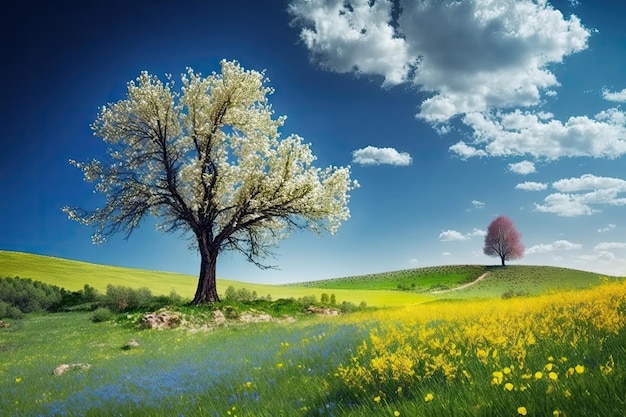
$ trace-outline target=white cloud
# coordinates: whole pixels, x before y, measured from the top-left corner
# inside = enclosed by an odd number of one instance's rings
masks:
[[[616,225],[614,224],[608,224],[607,227],[601,228],[600,228],[596,231],[599,233],[608,232],[615,229],[616,227]]]
[[[529,161],[522,161],[517,163],[512,163],[508,165],[508,170],[514,173],[522,175],[526,175],[537,172],[534,163]]]
[[[533,182],[526,181],[528,182],[521,183],[516,185],[515,189],[517,189],[527,191],[542,191],[547,189],[547,184],[543,183]]]
[[[379,148],[371,146],[366,147],[352,152],[353,158],[353,162],[362,165],[377,165],[386,164],[398,166],[409,166],[412,162],[412,158],[407,152],[399,152],[393,148],[385,147],[387,148]]]
[[[626,205],[626,198],[620,197],[620,193],[626,192],[626,181],[618,178],[604,177],[599,177],[589,174],[576,178],[563,179],[553,183],[551,186],[561,192],[548,195],[544,200],[544,204],[535,204],[535,210],[541,212],[552,213],[566,217],[571,217],[585,215],[590,215],[602,211],[591,206],[621,206]]]
[[[413,259],[409,259],[409,263],[412,265],[416,265],[419,264],[419,260],[416,258],[411,258]]]
[[[466,234],[463,234],[455,230],[447,230],[440,233],[439,238],[440,241],[464,241],[469,240],[474,237],[483,237],[486,235],[486,231],[476,228],[475,227],[472,231]]]
[[[574,177],[567,179],[562,179],[553,183],[552,187],[562,192],[573,192],[589,190],[608,189],[613,189],[619,192],[623,192],[626,191],[626,180],[610,177],[600,177],[590,174],[586,174],[579,177]]]
[[[472,203],[473,207],[477,209],[481,209],[485,207],[485,203],[477,200],[473,200]]]
[[[622,90],[617,92],[610,92],[609,90],[605,89],[602,90],[602,95],[605,100],[616,102],[626,102],[626,87]]]
[[[453,152],[459,156],[463,159],[465,159],[477,156],[480,157],[487,156],[487,154],[484,150],[480,150],[474,147],[467,145],[465,142],[461,141],[449,147],[449,150]]]
[[[482,237],[486,236],[487,232],[483,230],[475,228],[471,232],[466,235],[469,237]]]
[[[527,249],[525,253],[527,255],[557,251],[562,251],[580,249],[584,245],[570,242],[566,240],[557,240],[552,243],[548,244],[543,244],[535,245]]]
[[[440,233],[439,238],[440,241],[463,241],[471,239],[467,236],[455,230],[447,230]]]
[[[421,104],[418,117],[435,124],[445,123],[454,116],[497,108],[537,105],[543,91],[550,91],[559,84],[548,66],[562,61],[567,55],[586,49],[590,33],[573,14],[567,19],[547,2],[526,0],[485,0],[404,2],[401,7],[391,0],[383,1],[355,0],[348,3],[341,0],[293,0],[289,7],[294,25],[300,28],[300,37],[318,63],[326,69],[338,72],[382,76],[385,86],[409,81],[432,95]]]
[[[451,256],[451,252],[443,252],[442,255],[445,256]]]
[[[622,242],[601,242],[594,247],[594,251],[609,251],[613,249],[625,249],[626,247],[626,243]]]
[[[463,118],[463,122],[473,130],[474,143],[468,144],[460,142],[450,147],[450,151],[466,159],[473,156],[499,156],[503,157],[524,156],[553,160],[563,157],[580,157],[613,158],[626,154],[626,113],[615,107],[601,112],[592,117],[585,116],[571,117],[565,122],[541,116],[528,111],[516,110],[508,113],[499,111],[467,113]]]

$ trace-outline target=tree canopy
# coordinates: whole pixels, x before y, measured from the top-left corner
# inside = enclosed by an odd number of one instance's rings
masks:
[[[499,216],[489,224],[485,239],[483,252],[487,255],[500,257],[503,267],[506,260],[520,259],[524,254],[525,248],[521,241],[521,235],[516,229],[511,219],[505,216]]]
[[[200,253],[201,261],[198,287],[193,303],[218,301],[215,278],[215,267],[219,253],[231,250],[243,253],[249,261],[261,267],[269,267],[262,263],[279,241],[296,229],[335,233],[342,222],[349,218],[349,192],[359,184],[350,180],[350,167],[329,167],[322,169],[312,165],[316,158],[301,137],[293,134],[281,140],[279,130],[285,122],[286,116],[276,117],[267,97],[273,92],[264,73],[242,68],[238,62],[223,60],[220,72],[205,77],[189,68],[181,77],[181,92],[175,91],[173,78],[168,75],[165,82],[145,72],[128,84],[126,99],[102,107],[92,127],[95,135],[103,139],[108,146],[107,161],[70,162],[82,170],[86,181],[95,182],[95,190],[105,196],[106,200],[103,206],[90,211],[75,207],[64,207],[69,218],[94,227],[93,241],[98,244],[114,233],[123,232],[127,238],[148,214],[160,219],[159,229],[166,232],[178,231],[192,236]]]

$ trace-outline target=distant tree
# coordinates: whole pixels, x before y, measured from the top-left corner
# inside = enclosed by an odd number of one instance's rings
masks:
[[[485,255],[500,257],[503,267],[506,260],[520,259],[524,254],[525,248],[521,241],[521,235],[516,229],[511,219],[505,216],[498,216],[489,226],[485,237],[484,250]]]
[[[200,274],[193,304],[219,301],[216,285],[216,261],[221,252],[230,250],[242,252],[249,261],[263,268],[271,267],[260,263],[280,240],[296,229],[336,232],[342,221],[349,219],[348,192],[359,184],[351,182],[349,167],[318,168],[312,165],[315,159],[309,145],[295,134],[279,140],[279,130],[286,117],[275,117],[267,96],[274,91],[266,85],[265,73],[245,70],[236,62],[221,61],[221,72],[204,77],[190,69],[183,75],[181,93],[174,91],[170,75],[165,83],[143,71],[135,82],[128,83],[127,99],[102,107],[92,127],[94,134],[108,144],[108,161],[69,162],[83,171],[85,180],[96,183],[95,190],[105,196],[105,205],[90,212],[76,207],[64,207],[69,218],[94,227],[93,241],[98,244],[116,232],[124,232],[127,239],[148,213],[160,219],[159,229],[168,232],[181,232],[192,238],[200,254]]]

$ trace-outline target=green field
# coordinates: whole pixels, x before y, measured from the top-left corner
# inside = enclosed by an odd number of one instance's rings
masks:
[[[197,285],[197,277],[173,273],[107,266],[18,252],[0,251],[0,276],[29,278],[73,291],[80,290],[87,284],[104,293],[108,284],[126,286],[136,288],[147,287],[156,295],[167,295],[173,290],[182,297],[192,299]],[[375,291],[364,289],[350,289],[324,290],[311,287],[282,285],[273,285],[242,282],[217,278],[218,293],[223,294],[228,286],[256,291],[259,296],[271,295],[272,299],[287,298],[297,298],[314,295],[318,298],[324,293],[335,293],[338,302],[347,301],[358,305],[364,300],[368,306],[392,306],[419,303],[433,299],[431,295],[389,290]]]

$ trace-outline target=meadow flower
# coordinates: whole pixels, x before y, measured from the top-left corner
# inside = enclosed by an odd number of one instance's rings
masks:
[[[277,363],[277,368],[282,368],[283,367],[283,363]]]
[[[553,364],[551,363],[549,363],[545,365],[544,369],[548,371],[552,371],[553,367]]]
[[[396,417],[400,416],[400,412],[396,410],[395,412],[394,410],[394,416]]]
[[[379,403],[381,401],[381,397],[380,396],[376,396],[372,399],[377,403]]]
[[[543,377],[543,373],[539,371],[538,371],[534,374],[534,378],[537,379],[541,379]]]
[[[514,387],[515,386],[511,383],[507,383],[504,385],[504,389],[507,391],[512,391]]]
[[[20,377],[16,378],[15,381],[16,383],[20,383],[22,382],[22,378]]]
[[[583,374],[585,369],[583,365],[576,365],[575,370],[577,374]]]
[[[548,375],[551,380],[557,380],[558,378],[558,374],[555,372],[550,372]]]
[[[502,372],[503,372],[503,374],[507,375],[511,373],[511,368],[509,367],[505,367]]]
[[[518,414],[523,416],[527,415],[527,409],[525,407],[521,406],[522,407],[518,407],[517,410]]]
[[[424,398],[425,401],[428,402],[433,400],[434,399],[434,395],[431,393],[427,393]]]

